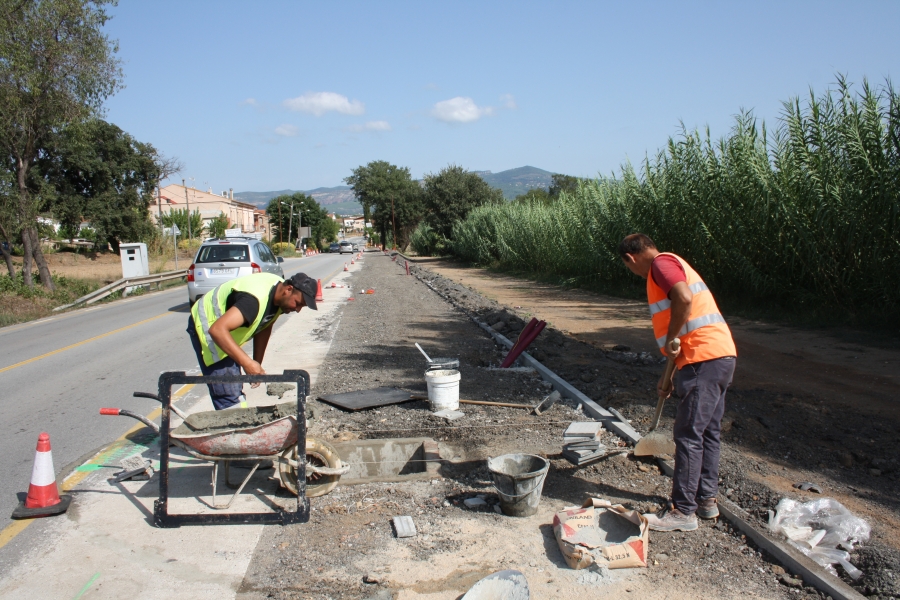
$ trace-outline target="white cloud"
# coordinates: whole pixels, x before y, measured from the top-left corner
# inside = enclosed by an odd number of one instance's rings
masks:
[[[356,100],[350,100],[345,96],[331,92],[310,92],[298,97],[285,100],[282,105],[293,111],[310,113],[318,117],[328,112],[336,112],[351,115],[362,115],[365,111],[364,104]]]
[[[465,123],[477,121],[483,116],[490,116],[494,110],[492,107],[478,107],[471,98],[465,97],[456,97],[451,99],[442,101],[435,104],[431,112],[432,116],[444,122],[457,123]]]
[[[253,106],[257,106],[258,104],[257,100],[254,98],[247,98],[238,105],[242,106],[246,105]]]
[[[513,110],[517,109],[517,105],[514,98],[511,94],[504,94],[500,99],[503,108]]]
[[[386,121],[381,120],[379,121],[370,121],[363,124],[357,124],[351,125],[345,128],[345,131],[352,132],[375,131],[390,131],[392,126]]]
[[[299,134],[299,130],[296,126],[288,124],[281,124],[275,128],[274,132],[278,135],[286,137],[294,137]]]

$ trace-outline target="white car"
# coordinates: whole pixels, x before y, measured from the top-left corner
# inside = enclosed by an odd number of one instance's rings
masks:
[[[283,258],[274,256],[269,248],[262,242],[254,238],[240,237],[230,237],[226,239],[216,239],[208,240],[201,245],[193,263],[189,268],[187,277],[190,305],[194,304],[200,296],[212,290],[222,283],[232,279],[260,272],[272,273],[284,279],[282,267]]]

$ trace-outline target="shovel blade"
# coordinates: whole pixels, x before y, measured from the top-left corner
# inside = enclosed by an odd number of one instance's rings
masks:
[[[636,456],[660,456],[665,454],[674,455],[675,451],[675,443],[669,435],[661,432],[654,431],[642,437],[635,446],[633,454]]]

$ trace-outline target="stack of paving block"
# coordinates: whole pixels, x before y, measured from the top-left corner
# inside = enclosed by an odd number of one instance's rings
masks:
[[[606,448],[600,441],[600,435],[603,429],[602,423],[595,421],[575,422],[570,424],[564,433],[562,455],[573,464],[580,466],[599,459],[606,455]]]

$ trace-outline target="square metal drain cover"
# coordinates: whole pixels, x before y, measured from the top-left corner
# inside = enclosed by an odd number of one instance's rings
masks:
[[[380,387],[374,389],[322,396],[318,397],[319,400],[349,411],[357,411],[365,409],[407,402],[414,400],[410,392],[388,387]]]

